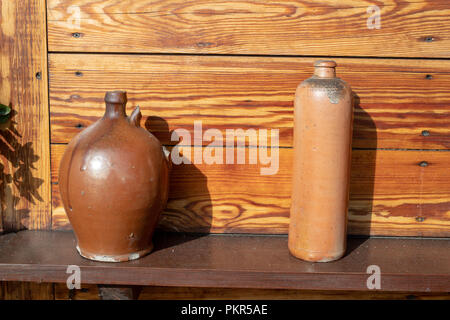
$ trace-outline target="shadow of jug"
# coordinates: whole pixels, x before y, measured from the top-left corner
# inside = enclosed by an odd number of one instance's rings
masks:
[[[160,240],[155,241],[155,251],[176,245],[182,242],[194,240],[195,238],[209,234],[213,219],[213,208],[207,184],[207,178],[192,162],[190,158],[183,156],[183,150],[190,147],[192,155],[194,147],[201,148],[201,146],[193,146],[187,143],[183,144],[175,129],[170,132],[168,122],[161,117],[153,116],[148,116],[145,122],[145,128],[159,139],[164,146],[170,151],[171,171],[170,171],[168,203],[160,218],[157,229],[156,237]],[[168,232],[189,233],[187,234],[181,234],[175,239],[166,234]],[[177,152],[177,159],[173,162],[174,153]],[[161,241],[162,236],[165,241]]]

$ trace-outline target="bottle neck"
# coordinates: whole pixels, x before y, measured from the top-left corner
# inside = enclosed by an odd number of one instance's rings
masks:
[[[124,103],[106,103],[106,106],[105,117],[110,118],[115,118],[126,117],[126,104]]]
[[[321,78],[335,78],[336,76],[336,72],[334,67],[327,67],[317,66],[314,71],[314,75]]]

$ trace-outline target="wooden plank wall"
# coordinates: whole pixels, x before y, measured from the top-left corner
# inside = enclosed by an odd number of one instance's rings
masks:
[[[51,210],[49,129],[48,91],[45,0],[27,0],[22,2],[12,1],[1,1],[1,17],[0,40],[1,64],[0,103],[10,106],[12,110],[12,119],[11,126],[0,129],[0,233],[16,231],[22,229],[49,229],[51,225]]]
[[[1,134],[2,182],[0,232],[29,229],[69,229],[59,198],[57,175],[59,160],[69,140],[103,113],[103,91],[111,89],[129,90],[129,107],[140,104],[143,110],[145,126],[167,145],[174,146],[169,134],[179,127],[193,133],[193,121],[202,119],[203,129],[279,129],[280,165],[277,175],[261,177],[259,165],[186,165],[174,167],[169,205],[161,220],[161,228],[183,231],[281,233],[287,232],[292,152],[292,101],[296,85],[311,74],[313,61],[321,56],[337,60],[339,75],[351,84],[359,98],[355,112],[349,233],[360,234],[430,236],[450,236],[450,187],[449,183],[450,141],[449,115],[450,84],[450,6],[447,0],[382,0],[374,2],[359,0],[279,0],[275,1],[149,0],[25,0],[19,1],[1,1],[1,75],[0,102],[14,109],[13,128]],[[403,293],[312,292],[308,291],[145,287],[141,293],[141,299],[261,299],[388,298],[449,299],[447,294],[414,295]],[[83,290],[69,291],[64,285],[4,282],[0,286],[0,299],[94,299],[98,297],[96,286],[85,286]],[[376,4],[381,10],[381,29],[367,29],[368,6]],[[46,13],[47,17],[50,90],[50,133],[47,98]],[[51,180],[49,160],[49,140],[51,144]],[[51,188],[53,214],[50,209],[50,180]]]
[[[289,220],[292,145],[293,97],[297,85],[312,74],[312,61],[325,56],[337,60],[339,76],[350,83],[358,97],[355,109],[351,195],[349,217],[349,233],[367,235],[450,236],[450,106],[450,4],[443,0],[425,1],[393,0],[377,1],[381,16],[381,29],[369,29],[366,24],[369,17],[367,1],[212,1],[152,0],[128,1],[64,1],[48,0],[48,34],[50,87],[53,229],[70,228],[60,200],[57,182],[58,165],[65,147],[72,137],[101,116],[104,110],[103,95],[106,90],[123,89],[129,92],[129,108],[139,103],[143,111],[145,127],[169,147],[179,142],[171,140],[171,133],[180,127],[194,135],[194,121],[202,121],[203,129],[217,128],[225,135],[225,129],[268,129],[271,134],[279,130],[279,171],[273,175],[260,175],[261,165],[194,164],[175,166],[171,175],[171,190],[168,206],[161,219],[160,228],[179,231],[237,233],[286,233]],[[248,155],[255,146],[248,142],[244,151]],[[225,154],[229,148],[215,148]]]

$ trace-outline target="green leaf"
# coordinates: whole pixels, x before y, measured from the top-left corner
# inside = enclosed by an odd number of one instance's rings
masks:
[[[11,111],[11,108],[8,106],[1,104],[0,105],[0,117],[4,117],[9,115]]]
[[[1,104],[0,105],[0,124],[7,123],[9,120],[11,112],[11,108],[8,106]]]

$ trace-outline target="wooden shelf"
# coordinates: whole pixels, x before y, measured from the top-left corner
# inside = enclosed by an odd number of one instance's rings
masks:
[[[68,276],[66,272],[68,265],[78,265],[81,269],[81,283],[102,284],[212,287],[312,289],[329,290],[368,290],[366,283],[370,275],[366,271],[369,265],[378,265],[381,270],[381,291],[450,292],[450,240],[440,239],[370,238],[349,238],[347,255],[339,261],[328,263],[307,263],[293,257],[288,253],[286,236],[216,235],[201,235],[166,233],[157,234],[154,239],[155,249],[153,253],[139,260],[123,263],[100,263],[87,260],[79,256],[75,249],[75,239],[72,232],[31,231],[24,231],[17,233],[0,236],[0,281],[66,282]]]

